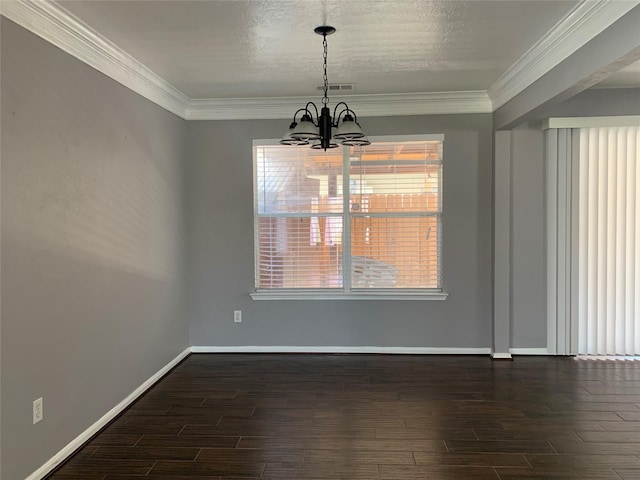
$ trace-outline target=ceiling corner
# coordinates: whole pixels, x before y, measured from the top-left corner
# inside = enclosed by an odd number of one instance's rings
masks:
[[[10,0],[12,1],[0,1],[2,15],[99,71],[135,92],[172,113],[184,118],[189,99],[186,95],[94,30],[53,1]]]
[[[539,40],[496,81],[489,87],[488,92],[495,111],[524,90],[580,48],[638,5],[640,1],[583,0]]]

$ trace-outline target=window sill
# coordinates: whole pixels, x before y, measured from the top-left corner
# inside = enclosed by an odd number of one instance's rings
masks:
[[[250,294],[252,300],[361,300],[407,300],[430,301],[435,300],[439,301],[447,299],[449,293],[433,291],[414,291],[410,290],[398,291],[381,290],[373,291],[353,291],[349,292],[337,291],[309,291],[271,290],[269,291],[258,291]]]

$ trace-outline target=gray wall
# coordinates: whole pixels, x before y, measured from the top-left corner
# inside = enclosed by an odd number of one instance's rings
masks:
[[[369,135],[445,133],[443,220],[445,289],[451,296],[445,301],[252,301],[248,295],[254,288],[252,165],[252,139],[279,138],[288,125],[286,120],[258,121],[195,121],[188,124],[189,149],[187,173],[188,199],[189,304],[192,346],[268,345],[283,346],[379,346],[434,347],[489,347],[491,343],[491,199],[492,123],[490,114],[426,116],[365,118],[360,122]],[[243,324],[233,324],[233,309],[243,309]]]
[[[543,133],[539,126],[524,125],[511,131],[511,273],[511,303],[511,348],[546,348],[547,340],[546,298],[545,219],[545,174],[543,150]]]
[[[2,314],[2,476],[8,480],[19,480],[33,472],[188,346],[188,326],[184,306],[184,249],[182,153],[185,149],[186,123],[2,17],[2,102],[1,189],[2,197],[1,292]],[[32,400],[44,397],[44,421],[32,426]]]

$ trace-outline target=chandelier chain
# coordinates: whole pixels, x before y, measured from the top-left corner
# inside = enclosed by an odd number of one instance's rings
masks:
[[[294,114],[289,129],[281,139],[279,144],[288,145],[311,145],[311,149],[321,149],[325,150],[339,147],[340,145],[349,146],[358,146],[371,145],[361,129],[355,114],[344,101],[340,101],[333,110],[333,119],[328,105],[329,101],[328,93],[330,89],[327,70],[328,47],[327,36],[335,33],[336,29],[328,25],[322,25],[315,28],[313,32],[323,37],[323,89],[322,106],[321,110],[313,101],[308,102],[304,107],[297,110]],[[332,142],[332,128],[337,129],[334,139]]]
[[[326,107],[329,101],[328,94],[328,86],[327,63],[327,55],[328,47],[327,45],[326,32],[323,36],[323,78],[324,86],[323,84],[324,91],[324,95],[322,99],[322,104]]]

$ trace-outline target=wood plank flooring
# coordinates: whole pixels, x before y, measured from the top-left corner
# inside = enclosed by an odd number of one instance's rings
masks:
[[[48,478],[55,480],[224,480],[236,479],[314,480],[423,480],[640,480],[640,362],[579,360],[561,357],[518,357],[512,362],[472,356],[193,354],[184,361]]]

